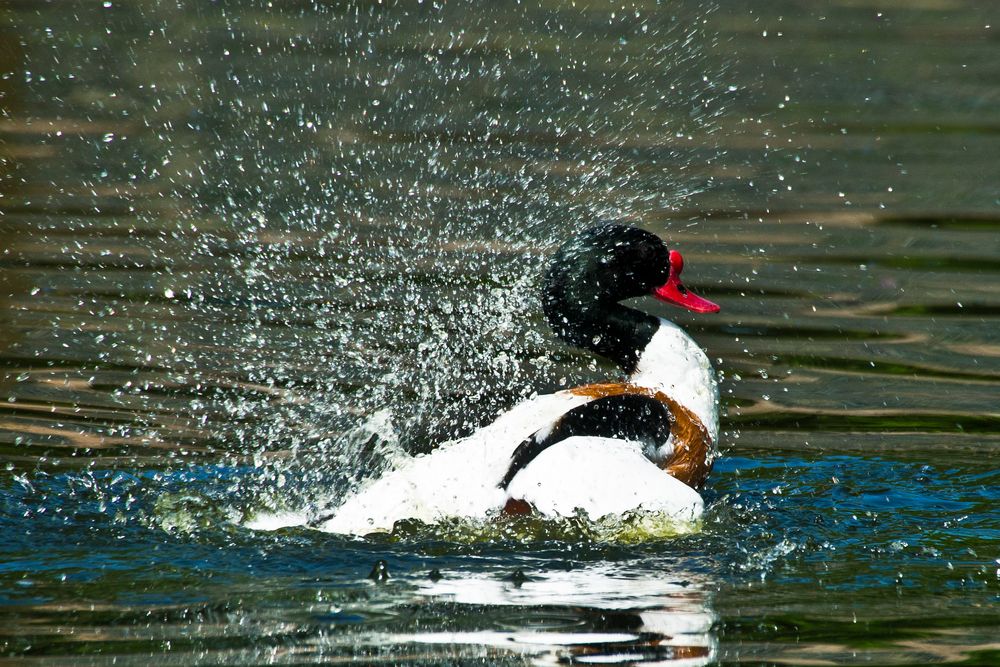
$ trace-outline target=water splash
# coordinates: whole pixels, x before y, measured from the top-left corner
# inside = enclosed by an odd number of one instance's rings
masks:
[[[400,447],[411,453],[431,450],[437,443],[467,434],[522,397],[556,387],[568,376],[597,375],[594,362],[570,355],[562,365],[550,355],[553,340],[538,317],[537,280],[546,252],[569,234],[604,217],[640,219],[650,210],[674,207],[706,183],[688,170],[694,160],[713,160],[714,151],[689,143],[692,132],[704,137],[722,106],[717,73],[706,71],[704,16],[711,8],[667,14],[634,10],[610,14],[599,31],[617,35],[604,52],[562,56],[581,28],[597,17],[511,4],[512,21],[540,27],[524,34],[509,30],[504,12],[481,13],[469,3],[379,12],[363,10],[334,15],[319,5],[311,9],[334,23],[335,46],[347,60],[333,68],[311,33],[249,35],[231,29],[210,46],[197,31],[185,38],[224,55],[216,64],[194,64],[183,91],[199,114],[197,126],[214,128],[199,143],[175,192],[195,207],[177,222],[186,235],[196,228],[199,252],[227,276],[225,283],[170,286],[172,294],[197,293],[186,302],[192,317],[224,319],[235,304],[248,316],[223,328],[217,340],[244,381],[267,391],[227,402],[228,419],[214,423],[224,449],[262,464],[276,487],[294,470],[324,460],[331,471],[358,466],[365,453],[353,434],[374,412],[391,410]],[[262,52],[299,55],[302,67],[256,68],[254,59]],[[300,483],[340,489],[344,484],[297,476]],[[195,354],[188,375],[199,378],[206,361]],[[538,86],[552,90],[552,96],[533,96]],[[444,32],[460,16],[461,32]],[[640,93],[626,97],[615,92],[626,87]]]

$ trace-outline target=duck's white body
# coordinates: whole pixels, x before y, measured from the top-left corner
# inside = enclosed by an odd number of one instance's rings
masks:
[[[331,517],[316,527],[329,532],[358,535],[391,530],[397,520],[414,518],[431,524],[451,516],[482,520],[501,511],[509,499],[524,500],[544,516],[567,516],[583,510],[593,519],[634,510],[657,511],[679,521],[693,521],[701,515],[704,502],[692,487],[666,473],[655,462],[670,456],[674,437],[656,452],[644,451],[637,442],[589,436],[571,436],[545,449],[513,477],[505,490],[500,485],[515,449],[529,436],[556,423],[566,412],[595,399],[592,395],[567,390],[528,399],[465,439],[445,444],[430,454],[404,459],[381,477],[366,484],[334,510]],[[699,419],[714,444],[718,435],[718,392],[714,371],[705,353],[680,327],[661,319],[660,326],[641,355],[628,384],[668,396]]]

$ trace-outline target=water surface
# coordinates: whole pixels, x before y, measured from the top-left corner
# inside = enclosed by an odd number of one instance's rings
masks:
[[[989,3],[955,0],[914,3],[697,3],[273,3],[166,4],[141,1],[47,5],[7,2],[0,27],[0,402],[0,650],[7,660],[49,664],[440,663],[667,662],[746,664],[996,664],[1000,621],[1000,335],[1000,68],[997,15]],[[299,529],[268,533],[241,528],[240,519],[269,508],[302,507],[344,491],[378,468],[379,450],[423,451],[481,425],[525,395],[614,376],[612,366],[556,342],[541,318],[536,289],[548,253],[567,235],[610,216],[656,231],[685,253],[689,282],[724,307],[718,316],[691,316],[643,301],[642,308],[684,324],[718,363],[724,395],[722,454],[705,493],[708,508],[701,532],[668,539],[608,541],[590,522],[502,526],[484,536],[457,526],[400,526],[395,535],[356,540]],[[380,584],[367,577],[380,559],[392,576]]]

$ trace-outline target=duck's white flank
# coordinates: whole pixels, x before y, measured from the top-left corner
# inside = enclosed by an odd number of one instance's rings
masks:
[[[703,500],[695,490],[663,471],[646,456],[639,443],[608,438],[578,436],[565,439],[544,450],[515,476],[508,488],[509,497],[527,500],[540,514],[551,517],[571,516],[579,509],[584,509],[592,519],[621,514],[641,508],[645,511],[661,513],[677,521],[689,522],[698,518],[703,512]]]

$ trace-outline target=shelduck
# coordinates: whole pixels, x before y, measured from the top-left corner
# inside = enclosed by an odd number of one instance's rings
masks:
[[[547,321],[560,339],[616,362],[627,379],[576,387],[528,399],[466,438],[446,443],[433,452],[403,460],[380,477],[367,483],[311,525],[324,531],[358,535],[391,530],[398,520],[411,518],[430,523],[453,517],[485,520],[504,514],[538,513],[546,517],[570,516],[584,511],[593,519],[635,511],[657,512],[677,522],[695,521],[704,509],[699,491],[711,469],[718,432],[718,390],[714,371],[706,354],[678,325],[621,304],[623,300],[648,295],[698,313],[718,312],[719,306],[689,291],[680,280],[684,258],[650,231],[606,222],[570,238],[554,255],[544,278],[542,302]]]

